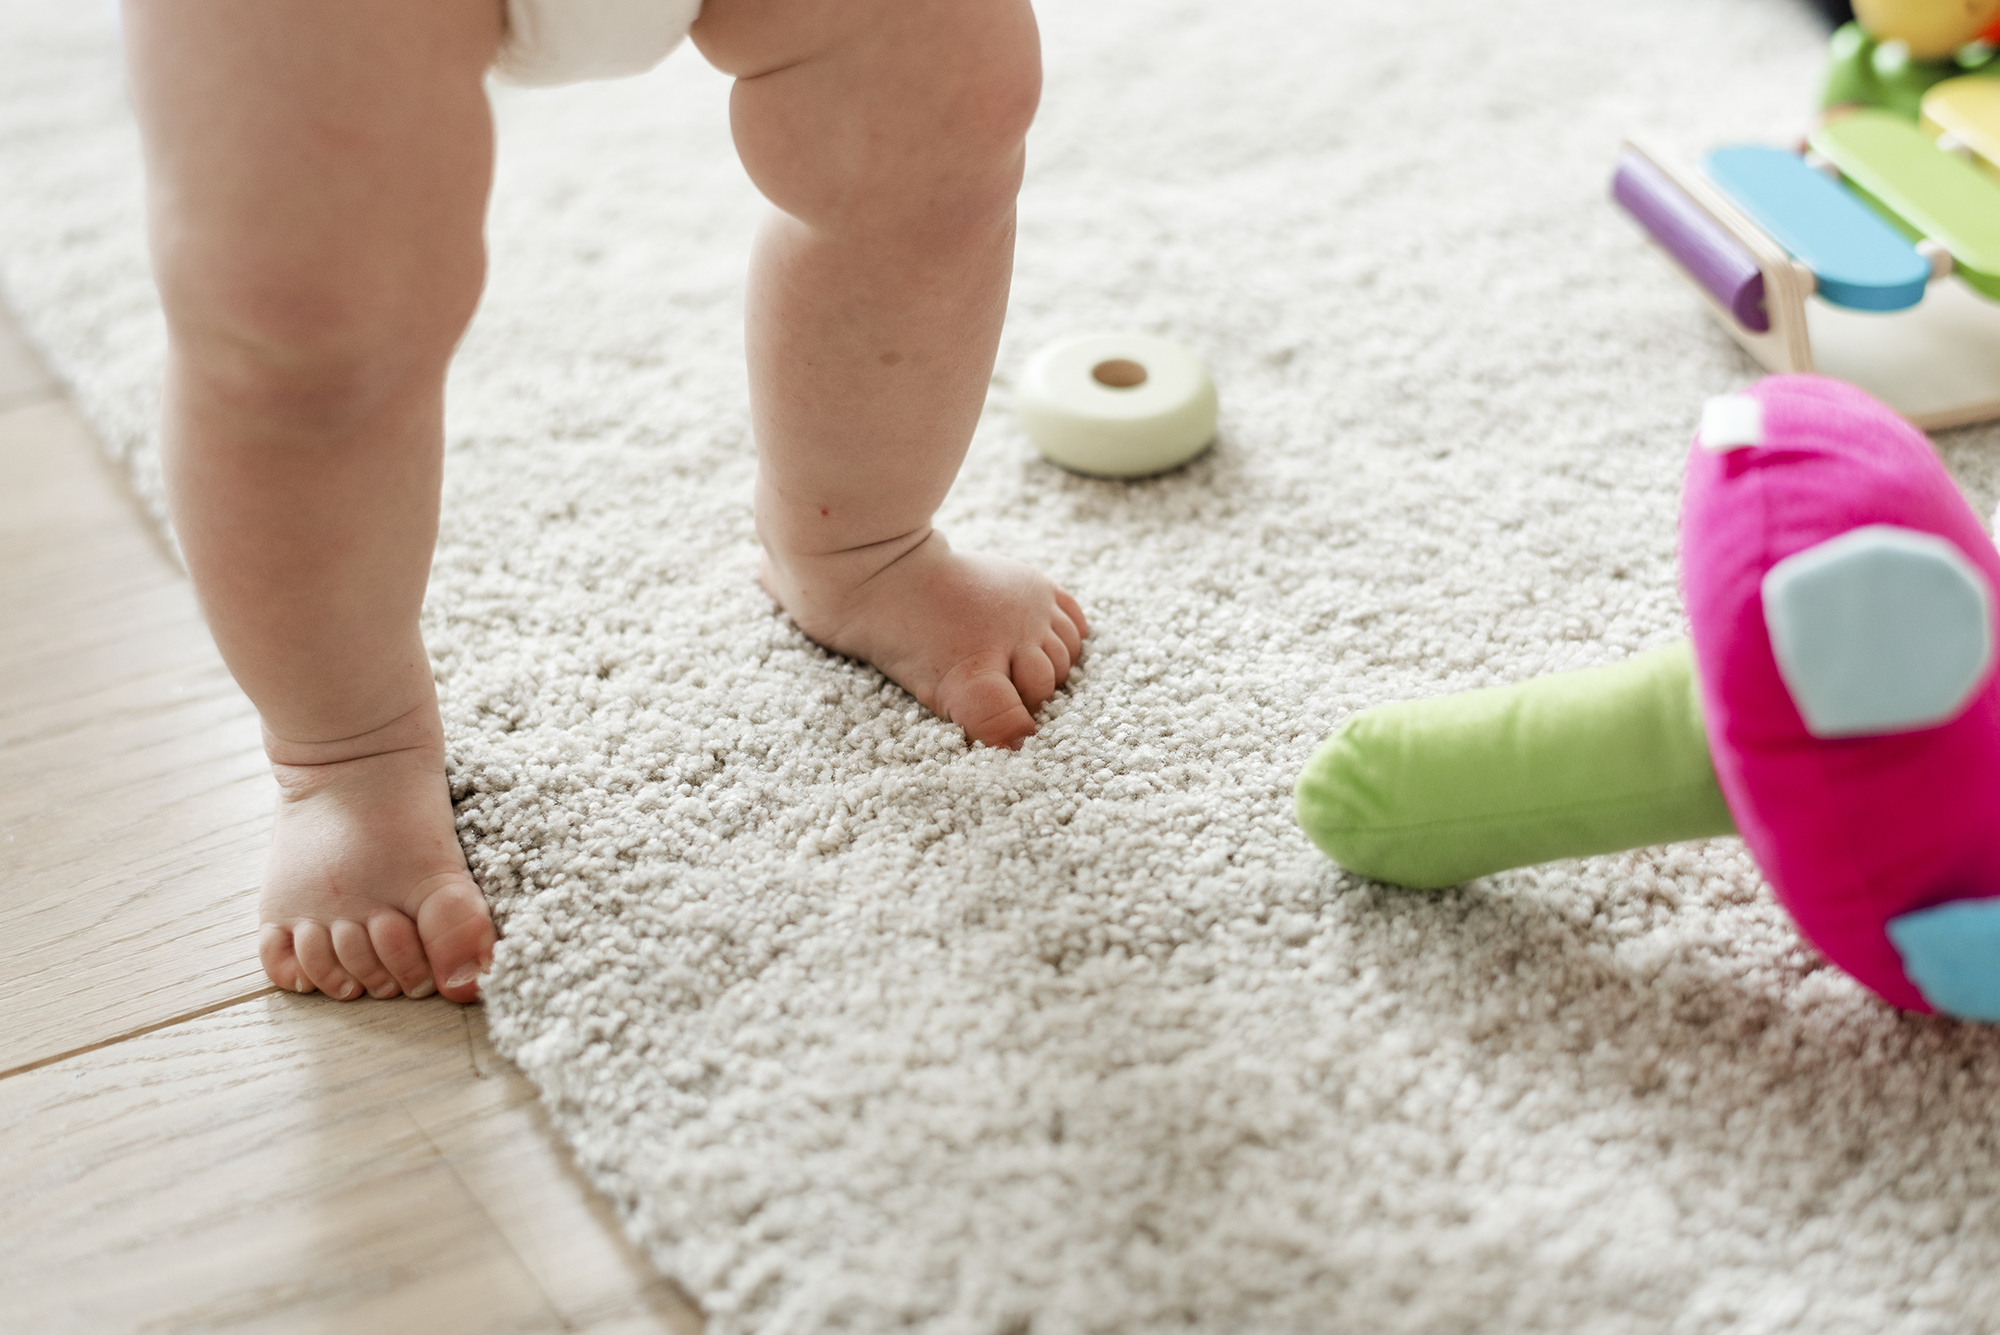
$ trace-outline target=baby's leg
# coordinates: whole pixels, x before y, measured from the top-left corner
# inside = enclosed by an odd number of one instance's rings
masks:
[[[221,652],[259,711],[281,794],[261,903],[263,966],[278,986],[334,996],[477,995],[476,971],[492,952],[493,926],[455,837],[435,693],[417,622],[435,536],[440,483],[443,375],[483,285],[483,215],[491,168],[491,124],[481,79],[498,42],[498,0],[126,0],[126,38],[146,150],[155,266],[171,333],[163,445],[170,505],[185,558]]]
[[[756,507],[765,585],[807,634],[838,651],[873,663],[977,741],[1013,746],[1035,730],[1031,715],[1067,676],[1087,628],[1077,603],[1040,573],[1009,559],[954,552],[930,524],[962,461],[987,391],[1009,286],[1024,137],[1039,94],[1039,42],[1027,0],[709,0],[693,36],[710,61],[738,78],[731,105],[735,134],[747,170],[778,210],[761,230],[753,263],[747,327],[759,472]]]

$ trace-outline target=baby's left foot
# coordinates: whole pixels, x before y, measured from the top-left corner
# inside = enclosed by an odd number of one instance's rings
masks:
[[[1032,716],[1067,678],[1089,628],[1077,601],[1038,570],[1008,558],[952,551],[942,535],[935,531],[873,573],[852,553],[774,561],[767,553],[761,569],[762,584],[810,637],[833,651],[873,664],[938,715],[961,726],[971,741],[1014,749],[1037,730]]]

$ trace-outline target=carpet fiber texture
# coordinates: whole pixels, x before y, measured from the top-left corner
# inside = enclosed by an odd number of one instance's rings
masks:
[[[757,202],[728,145],[725,82],[686,50],[643,79],[556,91],[495,90],[501,142],[489,293],[452,375],[444,526],[426,611],[466,849],[507,933],[486,996],[498,1040],[541,1087],[563,1136],[655,1261],[703,1304],[716,1332],[919,1332],[1986,1331],[2000,1307],[2000,1031],[1893,1014],[1803,946],[1733,839],[1556,865],[1432,895],[1396,892],[1340,875],[1293,826],[1289,787],[1315,742],[1359,707],[1618,659],[1681,634],[1673,539],[1681,456],[1702,400],[1754,373],[1605,197],[1621,134],[1661,129],[1687,147],[1794,132],[1812,101],[1824,34],[1788,0],[1383,4],[1338,0],[1049,0],[1042,11],[1049,80],[1024,193],[1016,291],[990,405],[942,522],[956,541],[1036,560],[1081,597],[1095,628],[1081,667],[1020,754],[975,749],[873,671],[816,649],[754,585],[740,293]],[[8,298],[150,497],[162,335],[143,255],[137,152],[102,7],[0,0],[0,272]],[[1211,362],[1224,399],[1219,443],[1180,473],[1131,485],[1071,477],[1037,459],[1009,409],[1009,380],[1040,342],[1106,325],[1174,337]],[[1982,513],[2000,496],[2000,432],[1982,428],[1939,442]]]

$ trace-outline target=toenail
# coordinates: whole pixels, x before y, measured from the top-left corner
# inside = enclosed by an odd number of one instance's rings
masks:
[[[424,999],[434,994],[437,988],[433,979],[427,977],[418,985],[406,994],[413,999]]]
[[[305,978],[301,977],[295,981],[296,991],[301,994],[306,993],[309,989],[309,984]]]
[[[357,984],[351,981],[343,985],[338,995],[339,999],[344,1001],[350,999],[356,995],[359,989]]]
[[[460,967],[450,975],[445,984],[446,989],[458,989],[470,984],[476,980],[478,973],[478,965],[474,962],[468,962]]]

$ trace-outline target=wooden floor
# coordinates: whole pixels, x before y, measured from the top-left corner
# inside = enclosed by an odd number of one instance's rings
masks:
[[[481,1012],[441,1000],[339,1003],[269,989],[255,960],[253,902],[272,800],[253,713],[214,654],[188,586],[79,416],[0,310],[0,922],[0,1264],[0,1328],[9,1331],[261,1331],[700,1332],[700,1314],[624,1242],[606,1204],[584,1184],[553,1137],[529,1084],[490,1047]]]

